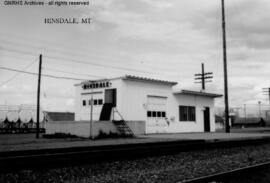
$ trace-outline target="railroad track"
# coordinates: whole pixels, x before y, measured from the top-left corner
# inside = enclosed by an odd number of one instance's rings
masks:
[[[270,143],[270,138],[263,138],[259,139],[240,140],[226,141],[212,141],[196,140],[180,141],[158,142],[144,143],[132,144],[112,145],[102,146],[80,147],[67,148],[47,149],[20,151],[0,152],[0,171],[15,171],[21,169],[26,169],[49,168],[69,166],[87,164],[96,163],[114,160],[127,159],[134,159],[143,157],[172,154],[184,151],[199,150],[203,149],[235,147],[266,143]]]
[[[264,169],[268,167],[270,167],[270,161],[262,163],[260,163],[253,165],[248,166],[232,170],[226,171],[227,172],[218,173],[210,175],[200,177],[188,180],[180,181],[177,183],[220,183],[224,182],[229,179],[231,179],[234,177],[242,177],[251,173],[255,174],[254,173],[254,171],[256,171]]]

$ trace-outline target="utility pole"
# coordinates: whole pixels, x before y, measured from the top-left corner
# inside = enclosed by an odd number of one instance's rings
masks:
[[[266,88],[263,88],[263,92],[264,94],[262,95],[268,95],[269,103],[269,108],[270,106],[270,87]],[[270,110],[268,111],[266,111],[266,119],[268,119],[268,113]]]
[[[269,106],[270,104],[270,87],[268,88],[263,88],[263,91],[264,95],[268,95],[269,101]]]
[[[261,101],[258,101],[259,113],[259,118],[261,118]]]
[[[224,0],[221,0],[222,10],[222,24],[223,42],[223,58],[224,76],[224,91],[225,113],[225,121],[226,127],[225,129],[226,133],[230,133],[229,118],[229,110],[228,93],[228,89],[227,72],[227,60],[226,43],[226,28],[225,17],[225,13]]]
[[[245,125],[246,123],[247,118],[246,113],[246,104],[244,104],[244,113],[245,119],[244,117],[245,121]]]
[[[40,116],[39,118],[40,112],[40,92],[41,76],[42,60],[42,54],[40,54],[39,59],[39,68],[38,81],[37,96],[37,108],[36,115],[37,119],[36,132],[36,137],[38,140],[39,136],[39,130],[40,132],[39,126],[40,122],[39,121]]]
[[[206,81],[208,80],[206,79],[211,79],[214,77],[212,76],[213,74],[214,73],[210,72],[205,73],[204,70],[204,63],[201,64],[202,69],[201,73],[196,73],[195,76],[195,80],[202,80],[199,82],[194,82],[197,83],[201,83],[202,85],[202,90],[205,90],[205,83],[207,82],[211,82],[211,80]]]
[[[91,104],[90,109],[91,107],[90,112],[90,139],[93,139],[93,86],[94,82],[92,80],[91,82],[92,85],[91,90]]]

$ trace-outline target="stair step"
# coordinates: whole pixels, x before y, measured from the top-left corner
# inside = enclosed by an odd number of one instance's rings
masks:
[[[114,120],[113,122],[116,126],[119,132],[124,135],[124,134],[130,136],[134,136],[133,132],[132,131],[129,127],[125,122],[124,120]]]

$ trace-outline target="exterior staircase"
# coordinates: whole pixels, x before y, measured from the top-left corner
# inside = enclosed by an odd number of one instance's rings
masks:
[[[126,122],[121,115],[117,109],[115,107],[114,112],[118,113],[118,114],[121,118],[121,120],[114,120],[112,121],[117,128],[121,135],[129,136],[130,137],[134,137],[134,133],[132,131],[126,123]]]

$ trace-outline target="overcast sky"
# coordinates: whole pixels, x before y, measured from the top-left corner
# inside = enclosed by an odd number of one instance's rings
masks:
[[[90,7],[26,7],[4,6],[2,0],[0,8],[0,66],[31,72],[38,72],[38,54],[43,53],[43,73],[58,76],[70,77],[80,79],[90,79],[107,78],[129,74],[179,82],[178,88],[199,90],[201,86],[194,83],[194,74],[201,72],[201,63],[204,62],[206,71],[214,73],[214,81],[206,85],[207,91],[223,94],[223,71],[221,17],[221,0],[103,0],[90,0]],[[270,59],[270,0],[225,0],[226,6],[228,61],[229,102],[231,106],[237,106],[245,104],[256,104],[260,101],[268,105],[268,98],[262,94],[262,88],[270,86]],[[8,71],[0,70],[0,104],[36,104],[37,77],[35,76]],[[42,77],[42,84],[41,99],[43,109],[54,111],[74,111],[74,84],[81,81],[48,78]],[[45,17],[77,17],[92,17],[92,23],[88,25],[51,25],[43,23]],[[224,102],[220,99],[216,101],[216,106],[222,106]]]

